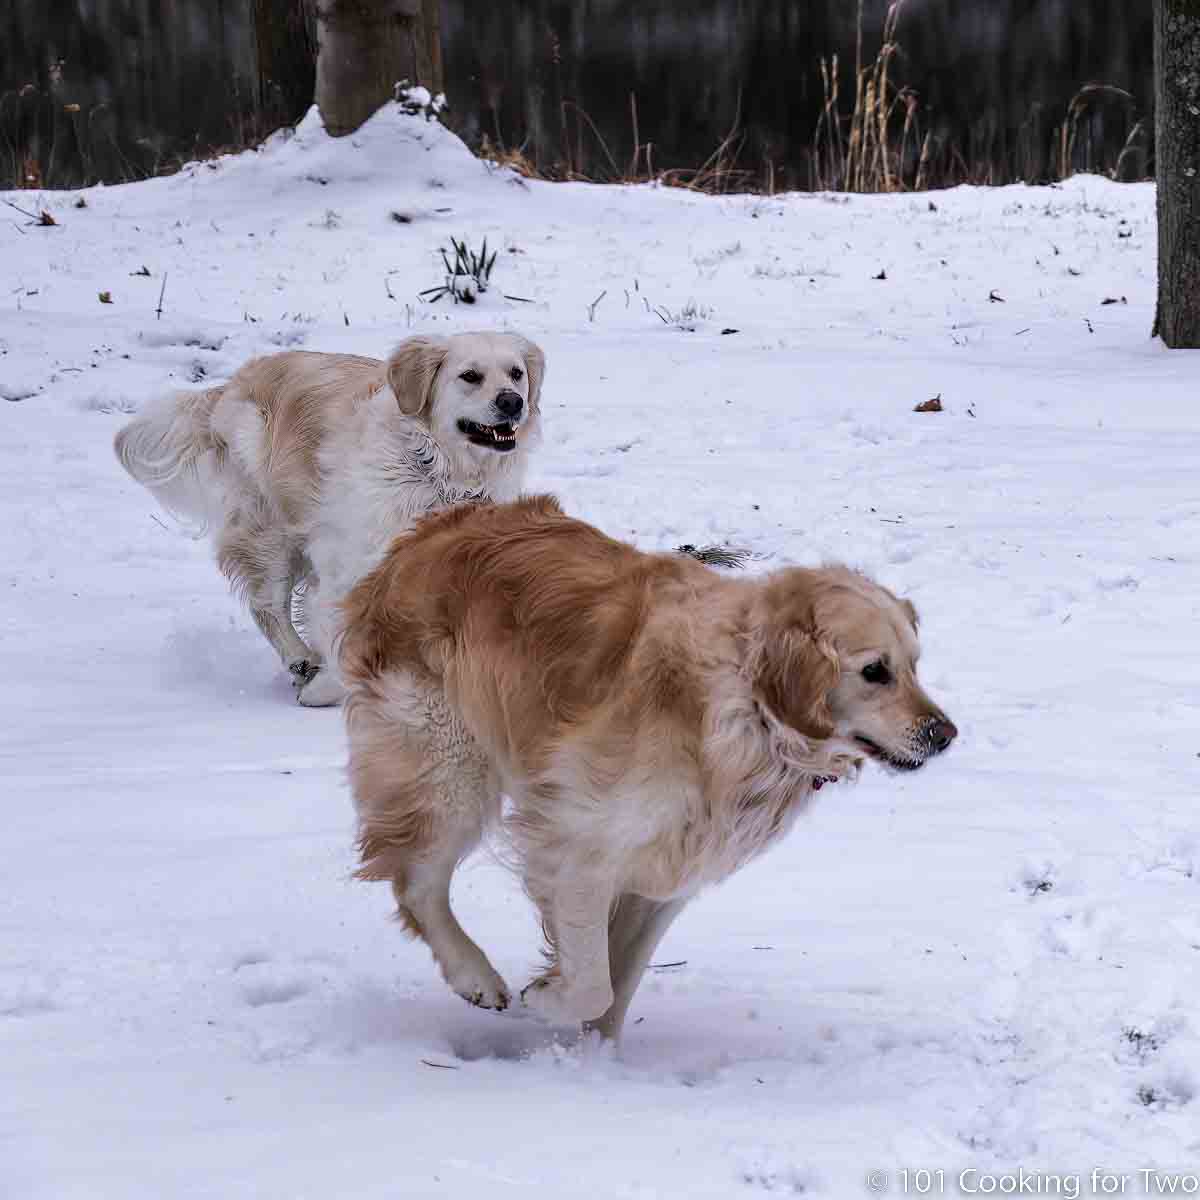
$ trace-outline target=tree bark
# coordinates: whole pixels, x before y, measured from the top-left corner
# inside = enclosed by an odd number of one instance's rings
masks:
[[[271,128],[297,120],[313,101],[315,81],[314,59],[303,0],[254,0],[254,29],[257,57],[258,81],[257,107],[265,125]]]
[[[353,132],[393,95],[395,84],[403,79],[425,86],[433,95],[443,90],[440,41],[439,0],[316,0],[318,48],[316,78],[316,101],[327,131],[333,136],[343,136]]]
[[[1200,348],[1200,0],[1155,0],[1154,45],[1155,58],[1158,243],[1158,302],[1154,331],[1171,348]]]

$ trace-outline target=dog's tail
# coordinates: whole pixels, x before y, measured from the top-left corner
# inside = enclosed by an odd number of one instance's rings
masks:
[[[150,491],[165,509],[185,524],[202,528],[208,524],[212,480],[208,477],[218,469],[223,447],[213,434],[211,424],[212,409],[222,395],[222,387],[200,392],[176,392],[151,401],[138,416],[116,434],[113,444],[117,457],[127,472]]]

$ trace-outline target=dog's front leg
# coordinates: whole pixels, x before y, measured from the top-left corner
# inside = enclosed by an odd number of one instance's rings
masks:
[[[556,864],[551,887],[529,886],[542,911],[544,925],[551,940],[555,960],[545,974],[533,980],[522,992],[522,1002],[555,1024],[576,1024],[602,1017],[614,1003],[609,961],[609,913],[614,890],[611,880],[599,877],[584,863]]]
[[[652,954],[672,922],[687,903],[686,897],[663,901],[654,900],[631,894],[623,894],[613,910],[609,930],[609,951],[614,997],[611,1007],[598,1019],[588,1021],[587,1027],[600,1033],[602,1037],[615,1041],[619,1039],[627,1010],[640,982]]]

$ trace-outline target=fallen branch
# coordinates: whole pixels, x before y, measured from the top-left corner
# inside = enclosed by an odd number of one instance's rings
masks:
[[[752,553],[748,550],[713,545],[701,547],[688,543],[677,547],[675,552],[691,557],[704,564],[734,568],[741,568]]]
[[[30,219],[34,224],[45,227],[55,226],[58,224],[54,217],[47,210],[43,210],[39,213],[30,212],[10,200],[3,199],[4,204]]]

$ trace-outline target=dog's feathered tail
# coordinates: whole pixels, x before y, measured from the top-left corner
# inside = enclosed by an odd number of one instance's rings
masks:
[[[222,395],[222,388],[199,392],[178,392],[161,397],[149,403],[138,416],[116,434],[113,444],[117,457],[127,472],[150,491],[166,510],[186,525],[203,530],[209,522],[209,498],[211,494],[211,477],[218,469],[223,447],[210,430],[212,409]]]

